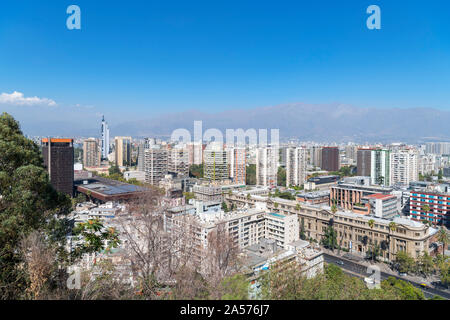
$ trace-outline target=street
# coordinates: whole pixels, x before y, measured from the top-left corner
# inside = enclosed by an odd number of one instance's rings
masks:
[[[367,266],[359,264],[339,256],[334,256],[324,252],[324,261],[328,263],[332,263],[338,266],[344,270],[348,274],[353,276],[357,276],[362,278],[367,277],[370,275],[367,271]],[[447,299],[450,299],[450,293],[445,291],[429,287],[425,288],[421,287],[419,283],[414,282],[401,277],[383,272],[380,272],[381,281],[384,280],[391,276],[408,282],[421,290],[427,298],[432,298],[435,294]],[[337,262],[340,261],[344,262],[344,265],[338,265]]]

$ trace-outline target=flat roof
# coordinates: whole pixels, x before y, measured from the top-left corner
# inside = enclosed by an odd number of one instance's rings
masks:
[[[367,198],[381,199],[382,200],[386,199],[395,198],[395,196],[393,195],[377,193],[376,193],[374,194],[373,194],[365,196]]]
[[[117,181],[115,180],[99,177],[92,177],[90,178],[82,179],[75,181],[75,185],[80,192],[87,191],[92,191],[94,198],[96,193],[105,197],[109,197],[127,195],[131,195],[147,191],[149,191],[149,189],[139,186]],[[86,180],[88,184],[83,184]]]

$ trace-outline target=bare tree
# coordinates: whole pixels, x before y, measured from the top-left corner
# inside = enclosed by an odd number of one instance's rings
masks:
[[[189,255],[188,249],[189,241],[184,241],[181,239],[187,235],[182,232],[174,232],[178,229],[172,225],[172,220],[167,215],[166,208],[162,205],[160,193],[154,190],[150,190],[142,195],[137,199],[129,204],[128,208],[128,212],[120,216],[121,231],[130,262],[133,273],[138,284],[138,291],[146,298],[159,298],[158,293],[161,287],[169,286],[175,283],[175,273],[188,263]]]
[[[29,295],[31,299],[39,300],[48,298],[49,288],[52,277],[57,269],[56,250],[47,244],[43,235],[37,231],[34,231],[21,241],[20,249],[24,257],[26,270],[29,277],[29,286],[26,291]]]

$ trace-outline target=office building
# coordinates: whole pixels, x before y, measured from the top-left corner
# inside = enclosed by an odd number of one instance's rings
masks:
[[[337,147],[323,147],[322,150],[322,164],[321,168],[324,170],[329,171],[339,171],[340,167],[340,163],[339,148]]]
[[[83,141],[83,163],[85,167],[99,167],[101,164],[101,149],[99,145],[98,140],[94,138],[90,138]]]
[[[115,137],[115,162],[116,166],[122,167],[125,166],[131,166],[131,141],[132,141],[131,137]]]
[[[45,166],[48,172],[51,184],[58,191],[73,196],[74,182],[74,158],[73,139],[44,138],[42,141],[42,153]]]
[[[187,144],[188,154],[188,161],[189,165],[201,165],[203,162],[203,153],[204,147],[202,143],[203,142],[192,142]]]
[[[295,186],[302,186],[306,181],[306,171],[307,155],[307,151],[305,148],[295,147],[291,147],[286,149],[286,187]]]
[[[102,118],[101,131],[101,159],[106,160],[108,159],[108,156],[110,152],[110,140],[109,127],[103,116]]]

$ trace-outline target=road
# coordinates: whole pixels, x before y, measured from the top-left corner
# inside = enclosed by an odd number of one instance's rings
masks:
[[[324,261],[328,263],[332,263],[337,265],[336,263],[338,261],[344,262],[344,265],[338,265],[340,267],[345,271],[348,271],[352,273],[345,272],[353,276],[359,276],[362,278],[369,276],[369,273],[367,273],[367,266],[359,264],[353,261],[351,261],[342,257],[339,257],[324,253]],[[427,298],[432,298],[435,294],[447,299],[450,299],[450,293],[445,291],[434,288],[424,288],[420,286],[420,284],[403,278],[398,276],[389,274],[384,272],[380,273],[381,280],[384,280],[391,276],[401,280],[406,281],[410,283],[421,290]]]

